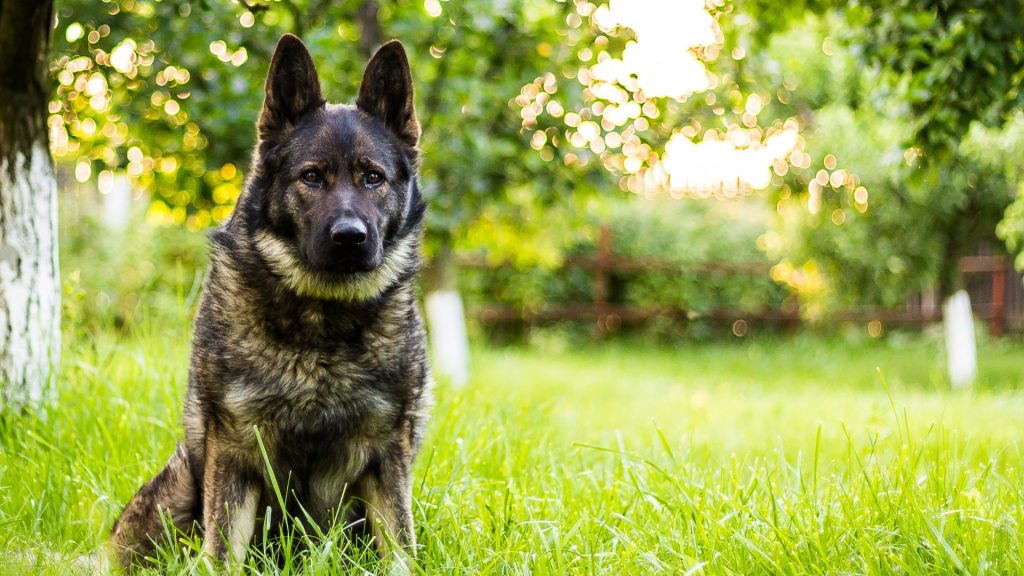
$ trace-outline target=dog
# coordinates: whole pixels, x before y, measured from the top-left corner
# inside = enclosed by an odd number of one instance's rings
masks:
[[[412,76],[403,44],[394,40],[382,46],[367,64],[355,105],[325,103],[311,54],[296,36],[281,37],[270,65],[250,173],[230,219],[210,234],[210,263],[195,323],[188,387],[184,403],[185,437],[162,470],[136,493],[113,526],[107,550],[109,560],[129,569],[144,563],[165,538],[164,521],[185,532],[195,525],[203,532],[202,554],[228,565],[240,566],[267,508],[273,520],[296,513],[326,527],[345,511],[360,513],[380,555],[415,553],[411,495],[412,463],[422,441],[432,397],[424,329],[415,298],[426,204],[417,185],[419,125],[414,108]],[[283,511],[274,485],[287,492]]]

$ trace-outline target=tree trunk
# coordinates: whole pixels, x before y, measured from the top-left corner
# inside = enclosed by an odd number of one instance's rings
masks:
[[[942,258],[940,263],[939,276],[937,286],[940,301],[945,302],[958,290],[963,288],[963,280],[960,268],[960,259],[963,254],[963,248],[960,244],[960,229],[957,222],[958,218],[944,227],[945,233],[943,240]]]
[[[456,273],[452,240],[446,233],[437,237],[437,250],[423,271],[423,285],[426,292],[456,290]]]
[[[434,371],[442,378],[456,387],[461,387],[467,382],[469,375],[469,350],[464,307],[456,286],[454,256],[450,238],[446,235],[439,241],[439,247],[435,256],[424,271],[423,280],[426,296],[425,300],[427,321],[434,361]]]
[[[360,52],[364,58],[369,58],[374,52],[383,42],[383,31],[379,19],[379,6],[377,0],[365,0],[359,5],[357,16],[360,25],[361,35],[360,33],[359,44]]]
[[[52,394],[52,384],[60,353],[60,288],[57,260],[57,208],[56,179],[49,151],[46,121],[49,92],[48,62],[53,14],[53,0],[26,1],[0,0],[0,388],[0,409],[37,407]]]

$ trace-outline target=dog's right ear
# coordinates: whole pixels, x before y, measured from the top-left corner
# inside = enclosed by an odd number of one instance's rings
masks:
[[[321,92],[318,76],[311,55],[298,37],[286,33],[279,41],[272,60],[266,82],[264,104],[258,123],[259,146],[257,151],[261,157],[269,150],[281,142],[296,125],[303,116],[323,106],[325,102]]]

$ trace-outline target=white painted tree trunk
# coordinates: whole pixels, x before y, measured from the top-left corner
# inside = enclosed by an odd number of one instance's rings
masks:
[[[434,372],[457,388],[464,386],[468,380],[469,372],[468,368],[469,350],[464,309],[459,293],[454,290],[437,290],[426,295],[426,312],[430,339],[434,360]]]
[[[27,158],[23,152],[15,153],[13,163],[0,159],[0,384],[2,388],[2,408],[36,407],[52,397],[54,379],[60,351],[60,287],[57,246],[57,196],[55,175],[45,142],[36,142]]]
[[[128,176],[122,173],[116,173],[113,177],[113,184],[108,191],[101,191],[103,210],[103,221],[109,231],[120,234],[126,230],[131,220],[132,204],[132,186]]]
[[[966,387],[973,383],[977,373],[977,354],[973,318],[969,295],[965,290],[959,290],[948,299],[944,307],[944,320],[947,354],[948,369],[950,380],[954,387]]]

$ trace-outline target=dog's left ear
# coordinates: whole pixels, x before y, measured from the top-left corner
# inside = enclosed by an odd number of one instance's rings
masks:
[[[365,71],[356,104],[358,108],[384,121],[388,128],[406,144],[413,147],[417,144],[420,134],[420,127],[415,114],[412,78],[407,56],[402,43],[397,40],[392,40],[381,47],[371,59]]]

